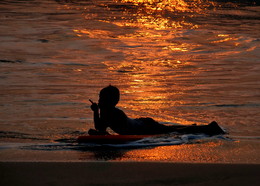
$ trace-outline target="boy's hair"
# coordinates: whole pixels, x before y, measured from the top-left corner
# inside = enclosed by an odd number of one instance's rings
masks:
[[[108,99],[109,103],[115,106],[118,103],[120,99],[120,92],[118,88],[114,86],[110,85],[104,88],[100,91],[100,97],[104,97]]]

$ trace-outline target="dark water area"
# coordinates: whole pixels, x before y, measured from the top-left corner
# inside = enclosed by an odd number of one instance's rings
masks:
[[[0,161],[18,160],[57,161],[116,160],[196,162],[259,163],[260,77],[259,52],[259,36],[260,10],[258,1],[169,0],[120,0],[116,1],[110,0],[81,1],[71,0],[21,0],[17,1],[4,0],[0,2],[0,123]],[[125,111],[129,117],[151,117],[160,122],[171,124],[206,124],[215,120],[230,133],[222,137],[211,138],[196,136],[167,137],[168,144],[163,140],[153,139],[149,148],[139,148],[137,144],[115,150],[95,150],[88,146],[84,148],[73,141],[77,136],[85,134],[88,129],[93,128],[92,113],[88,99],[97,101],[100,89],[110,84],[117,86],[121,91],[121,99],[118,107]],[[118,152],[121,156],[114,156],[111,152]]]

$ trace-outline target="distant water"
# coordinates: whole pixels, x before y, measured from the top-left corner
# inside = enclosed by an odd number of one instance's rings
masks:
[[[98,160],[116,160],[194,162],[259,163],[260,115],[260,56],[259,43],[260,11],[259,2],[251,0],[245,1],[195,0],[52,0],[0,0],[0,7],[0,161],[75,161]],[[161,139],[151,139],[147,145],[142,143],[115,147],[82,146],[74,143],[77,136],[85,134],[88,129],[93,127],[92,114],[89,108],[89,97],[97,102],[100,89],[110,84],[118,86],[121,91],[121,100],[118,106],[132,118],[146,116],[170,124],[205,124],[215,120],[228,131],[229,135],[213,137],[191,135],[185,136],[165,136]]]

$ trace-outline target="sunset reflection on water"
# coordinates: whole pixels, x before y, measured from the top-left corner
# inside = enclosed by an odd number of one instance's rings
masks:
[[[165,161],[170,160],[176,162],[209,162],[221,162],[221,159],[223,155],[216,154],[216,149],[220,148],[223,143],[224,142],[219,141],[217,142],[212,142],[204,143],[202,147],[201,144],[192,145],[194,144],[179,145],[171,146],[172,147],[167,146],[155,147],[157,148],[149,149],[143,149],[132,151],[126,152],[124,156],[131,157],[137,157],[134,153],[143,154],[137,159],[132,159],[135,161]],[[124,157],[120,160],[124,161]]]
[[[238,46],[237,39],[230,37],[226,34],[218,33],[202,33],[195,31],[201,27],[191,20],[198,15],[206,16],[209,7],[213,9],[218,6],[215,2],[196,0],[191,1],[177,0],[172,1],[142,0],[124,0],[120,1],[114,1],[107,4],[97,1],[98,7],[110,11],[109,14],[100,14],[85,9],[82,15],[85,19],[86,23],[86,27],[78,27],[73,30],[76,35],[82,39],[89,38],[99,41],[102,47],[114,53],[114,55],[103,61],[111,76],[120,87],[124,95],[119,105],[124,108],[133,111],[131,117],[137,117],[141,114],[153,117],[156,119],[167,121],[177,121],[188,125],[190,122],[180,119],[174,118],[169,108],[180,105],[191,104],[192,100],[185,98],[186,92],[195,87],[198,82],[192,78],[198,76],[205,70],[195,69],[194,66],[198,61],[204,61],[211,57],[215,58],[222,55],[226,55],[223,50],[220,54],[205,52],[204,46],[207,45],[207,50],[219,43],[226,45],[231,45]],[[93,20],[97,21],[104,27],[96,26]],[[134,114],[135,110],[139,114]]]
[[[97,42],[99,46],[107,56],[102,62],[107,71],[106,81],[119,87],[122,94],[121,100],[118,106],[124,109],[130,117],[141,117],[139,116],[151,117],[159,121],[173,122],[185,124],[191,124],[195,122],[206,124],[210,120],[219,120],[221,114],[216,116],[213,109],[212,114],[200,112],[195,109],[203,105],[212,105],[211,96],[222,97],[221,79],[225,79],[232,82],[233,76],[229,76],[229,73],[233,67],[231,63],[221,60],[227,56],[243,55],[244,48],[249,51],[253,51],[255,47],[245,46],[252,41],[235,34],[229,34],[211,27],[207,20],[208,15],[213,12],[218,12],[218,8],[223,6],[217,2],[196,0],[189,1],[181,0],[159,0],[116,0],[104,3],[96,0],[90,8],[80,7],[84,21],[83,25],[74,27],[73,32],[82,41],[91,39],[90,41]],[[235,4],[229,3],[228,7],[235,6]],[[73,3],[70,8],[74,9]],[[209,32],[208,27],[212,29]],[[69,8],[67,4],[65,8]],[[221,65],[225,63],[225,67]],[[219,90],[211,92],[215,89]]]
[[[90,153],[84,153],[86,152],[79,153],[79,159],[84,161],[90,159],[102,160],[111,161],[133,161],[142,162],[146,161],[151,162],[155,161],[168,162],[177,162],[208,163],[247,163],[251,161],[256,161],[259,159],[256,153],[260,150],[255,149],[253,150],[254,154],[250,154],[252,146],[251,146],[243,142],[236,141],[232,143],[233,147],[234,148],[230,149],[230,145],[227,141],[213,140],[211,141],[209,140],[203,141],[194,142],[196,143],[168,146],[162,146],[150,148],[140,149],[109,149],[101,150],[103,149],[95,150]]]
[[[94,127],[93,116],[88,99],[97,102],[99,91],[110,84],[117,86],[121,92],[121,99],[118,105],[130,118],[151,117],[160,122],[184,124],[206,124],[214,120],[229,132],[228,137],[237,139],[241,142],[210,139],[203,142],[197,141],[186,144],[132,149],[112,149],[109,160],[171,161],[212,162],[247,162],[259,163],[259,74],[259,11],[259,3],[247,0],[243,1],[179,0],[52,0],[14,1],[0,1],[2,11],[1,22],[1,52],[0,67],[1,121],[2,159],[25,160],[30,159],[61,160],[68,151],[68,161],[82,154],[82,160],[98,160],[106,155],[108,149],[99,149],[93,158],[94,150],[84,148],[73,151],[70,144],[58,144],[60,151],[56,149],[58,141],[63,138],[75,139],[80,135],[85,135],[89,129]],[[51,145],[39,145],[36,153],[44,156],[35,156],[36,152],[30,144],[51,143]],[[4,142],[14,142],[22,145],[7,144]],[[19,148],[26,145],[27,149]],[[58,155],[53,158],[51,154]]]

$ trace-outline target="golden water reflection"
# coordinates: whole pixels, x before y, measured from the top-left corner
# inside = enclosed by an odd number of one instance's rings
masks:
[[[128,10],[125,11],[126,17],[123,22],[114,20],[114,24],[121,26],[128,26],[142,28],[158,30],[162,30],[174,28],[174,29],[189,28],[193,29],[199,26],[190,22],[186,21],[186,14],[176,16],[177,13],[186,13],[193,14],[189,16],[195,16],[195,14],[204,13],[203,10],[206,9],[201,7],[205,6],[205,1],[202,5],[202,1],[198,0],[193,1],[189,2],[189,3],[183,0],[121,0],[122,3],[130,3],[136,7],[138,7],[137,11],[133,13],[134,19],[127,20],[127,16],[130,11]],[[207,5],[210,3],[206,3]],[[116,1],[119,2],[121,1]]]
[[[102,149],[91,151],[90,153],[82,151],[79,155],[80,155],[79,159],[84,161],[91,159],[97,160],[116,161],[138,161],[142,162],[147,161],[151,162],[155,161],[178,162],[206,163],[252,163],[259,162],[259,147],[259,143],[255,141],[254,143],[249,143],[245,141],[233,141],[213,140],[200,140],[194,144],[187,144],[167,146],[151,147],[140,149],[108,149],[102,150]]]
[[[193,100],[183,99],[185,93],[198,83],[192,78],[202,72],[194,69],[194,62],[205,60],[212,55],[218,56],[230,55],[229,51],[220,50],[218,53],[210,54],[211,50],[215,50],[217,44],[227,44],[228,47],[239,46],[237,39],[223,33],[195,32],[200,27],[195,22],[189,21],[194,17],[201,15],[206,16],[208,7],[213,8],[219,6],[211,1],[193,0],[191,1],[179,0],[115,0],[111,3],[106,4],[96,1],[97,7],[96,13],[91,10],[84,9],[83,17],[85,18],[85,26],[74,28],[74,33],[81,38],[90,38],[99,43],[100,47],[104,48],[113,54],[103,61],[110,74],[114,79],[113,83],[119,86],[125,96],[123,96],[119,106],[132,111],[136,111],[136,114],[132,113],[134,117],[141,113],[147,116],[155,117],[160,115],[159,120],[176,121],[180,122],[184,124],[189,124],[189,122],[174,118],[173,114],[169,113],[169,109],[177,105],[189,104]],[[208,45],[206,54],[203,45]],[[165,114],[163,110],[168,110]],[[103,12],[98,15],[99,11]]]
[[[157,147],[153,149],[142,149],[134,151],[128,151],[124,156],[133,158],[134,161],[163,161],[184,162],[220,162],[223,160],[220,154],[216,154],[216,149],[220,148],[223,144],[223,142],[219,141],[217,142],[211,142],[200,144],[195,144],[197,145],[191,144],[181,145],[169,146],[165,146]],[[120,159],[123,160],[125,159]]]
[[[214,2],[206,0],[192,0],[188,1],[182,0],[121,0],[121,2],[126,2],[126,3],[130,2],[134,4],[135,5],[142,6],[149,10],[156,11],[166,11],[173,12],[177,11],[184,12],[200,12],[206,8],[210,7],[215,7],[217,4]]]
[[[130,159],[134,161],[161,161],[182,162],[205,163],[226,163],[241,162],[239,163],[257,162],[259,159],[257,155],[258,151],[256,147],[260,145],[256,142],[253,146],[249,145],[245,142],[241,142],[237,141],[232,143],[224,141],[218,141],[214,140],[212,141],[204,142],[193,144],[187,144],[171,146],[163,146],[150,149],[144,149],[134,150],[126,152],[122,157],[118,157],[113,160],[117,160],[124,161]]]

